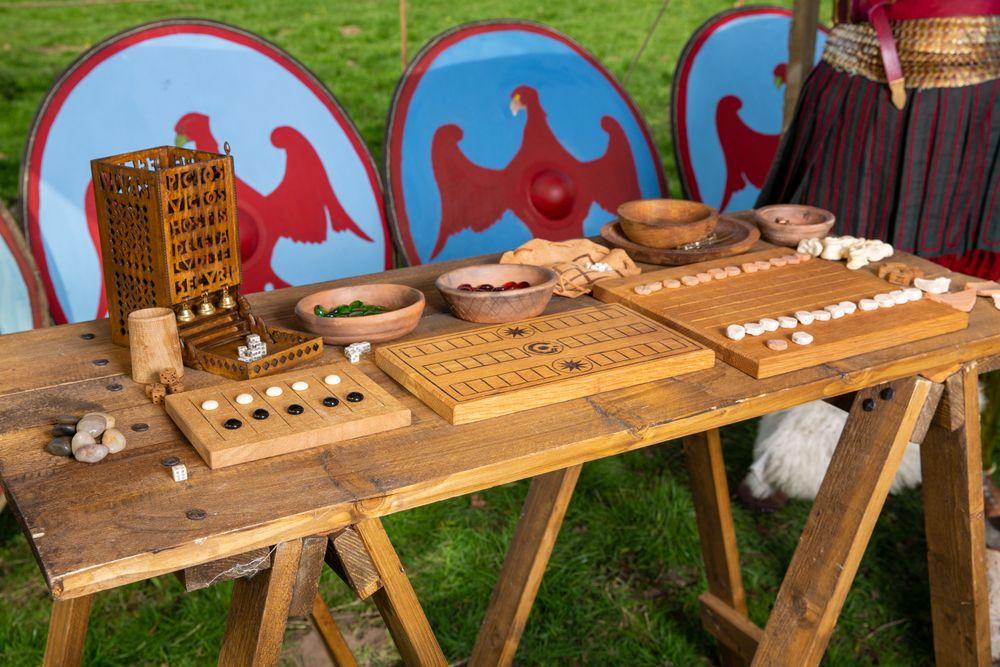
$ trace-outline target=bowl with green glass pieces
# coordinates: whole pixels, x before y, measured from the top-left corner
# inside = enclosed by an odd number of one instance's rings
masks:
[[[416,328],[425,307],[425,298],[422,292],[409,286],[392,284],[373,284],[327,289],[306,296],[297,303],[295,310],[296,316],[303,328],[312,333],[322,336],[326,344],[345,345],[359,341],[382,342],[401,337]]]

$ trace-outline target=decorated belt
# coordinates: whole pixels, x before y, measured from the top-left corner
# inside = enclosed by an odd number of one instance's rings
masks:
[[[987,17],[1000,15],[1000,0],[840,0],[837,4],[836,14],[838,22],[858,24],[869,24],[874,30],[885,76],[891,91],[893,104],[900,109],[905,105],[907,87],[903,66],[897,46],[898,35],[894,35],[893,27],[890,22],[915,21],[934,19],[955,19]]]
[[[966,86],[1000,78],[1000,16],[971,16],[892,21],[886,25],[890,35],[894,35],[892,53],[894,65],[886,61],[884,44],[876,26],[866,23],[840,23],[834,26],[826,42],[823,60],[836,69],[877,81],[889,82],[894,104],[900,109],[905,103],[905,88],[923,89]]]

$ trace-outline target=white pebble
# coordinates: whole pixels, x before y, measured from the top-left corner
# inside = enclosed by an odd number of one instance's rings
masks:
[[[778,318],[780,327],[783,328],[793,329],[797,327],[799,322],[795,317],[782,316]]]
[[[914,279],[914,286],[925,292],[936,294],[942,294],[949,291],[951,282],[950,278],[944,276],[933,279],[918,278]]]
[[[295,381],[291,386],[293,390],[298,391],[302,391],[307,390],[309,386],[307,382],[303,381]]]
[[[747,332],[744,326],[736,324],[727,326],[726,335],[730,340],[738,341],[744,338]]]
[[[873,299],[864,298],[866,299],[861,299],[858,303],[860,310],[865,311],[872,311],[877,310],[879,306],[878,302]]]
[[[202,402],[201,407],[203,410],[210,411],[217,409],[219,405],[218,401],[213,399],[209,399]]]
[[[913,287],[909,287],[902,290],[906,296],[908,301],[912,302],[921,300],[923,292],[918,288]]]
[[[904,291],[902,290],[894,290],[889,293],[893,300],[896,305],[901,305],[907,303],[909,300]]]
[[[780,324],[778,320],[771,318],[762,318],[760,321],[761,326],[763,326],[765,331],[769,332],[773,332],[777,330]]]
[[[812,343],[814,339],[812,335],[806,332],[802,331],[798,331],[793,333],[791,337],[793,342],[799,345],[808,345]]]
[[[851,301],[843,301],[838,304],[843,310],[846,315],[850,315],[855,313],[857,309],[857,305]]]
[[[885,293],[875,294],[874,299],[878,304],[880,308],[890,308],[896,305],[895,299],[889,294]]]
[[[682,287],[680,280],[674,279],[668,279],[661,282],[663,287],[669,289],[676,289]]]
[[[241,393],[234,398],[238,404],[245,405],[252,403],[253,399],[253,395],[246,393]]]
[[[339,375],[333,374],[325,376],[324,380],[325,384],[330,385],[336,385],[340,383],[341,379]]]
[[[809,311],[800,310],[795,312],[795,316],[798,321],[803,325],[807,326],[813,323],[814,319],[815,319],[812,313]]]
[[[744,326],[746,333],[752,336],[758,336],[762,335],[765,331],[764,327],[761,323],[757,322],[751,322],[744,324]]]
[[[186,481],[188,478],[187,467],[183,464],[178,463],[178,464],[171,466],[171,471],[173,478],[174,482],[179,482]]]
[[[270,397],[277,397],[283,395],[283,389],[279,386],[270,386],[265,391],[266,395]]]
[[[845,313],[843,308],[838,304],[832,304],[824,307],[824,311],[825,310],[830,313],[832,319],[838,319],[844,317]]]
[[[823,322],[828,321],[832,319],[832,315],[829,311],[825,310],[817,310],[811,312],[815,320]]]

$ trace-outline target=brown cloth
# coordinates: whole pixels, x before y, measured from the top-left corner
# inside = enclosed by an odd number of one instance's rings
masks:
[[[586,239],[576,239],[559,242],[554,242],[541,239],[532,239],[516,249],[503,254],[500,260],[501,264],[526,264],[548,267],[555,271],[559,279],[553,294],[573,298],[590,292],[594,283],[603,279],[629,276],[642,273],[633,260],[621,249],[609,249]],[[589,264],[604,263],[610,266],[611,271],[601,272],[588,269]]]

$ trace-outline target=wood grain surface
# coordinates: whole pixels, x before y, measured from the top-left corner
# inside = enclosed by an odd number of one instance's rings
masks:
[[[567,401],[551,407],[516,413],[491,422],[452,426],[378,369],[366,354],[357,367],[413,413],[411,427],[211,471],[160,407],[151,404],[129,375],[128,349],[111,344],[106,320],[0,336],[0,354],[8,371],[0,375],[0,477],[53,596],[68,599],[294,539],[336,531],[366,517],[381,516],[729,424],[813,400],[840,395],[937,367],[1000,355],[1000,311],[981,298],[965,330],[812,367],[759,381],[721,362],[699,372]],[[117,419],[129,441],[126,449],[93,466],[46,454],[44,450],[55,415],[108,409]],[[450,316],[433,286],[434,276],[448,268],[497,259],[479,257],[326,283],[331,286],[372,282],[412,284],[427,295],[425,315],[409,340],[475,328]],[[294,326],[293,306],[300,297],[323,287],[311,285],[250,296],[254,311],[274,324]],[[547,306],[550,314],[599,305],[592,298],[556,298]],[[187,389],[222,385],[224,378],[189,369],[184,376]],[[176,484],[160,461],[173,455],[189,467],[189,480]],[[344,359],[338,347],[323,351],[324,364]],[[203,521],[186,518],[191,508],[205,511]],[[903,258],[930,271],[941,270],[922,260]]]
[[[624,303],[675,328],[714,349],[724,361],[760,379],[964,329],[969,321],[966,314],[927,299],[866,312],[861,310],[838,319],[798,326],[794,331],[806,331],[815,337],[811,345],[803,346],[791,342],[792,329],[782,329],[756,337],[748,335],[738,342],[726,337],[726,326],[791,315],[800,310],[814,311],[842,301],[855,301],[899,289],[867,271],[847,269],[844,263],[818,259],[676,289],[663,289],[646,296],[635,294],[633,287],[657,280],[676,279],[712,269],[788,255],[791,250],[783,248],[605,281],[595,286],[594,295],[603,302]],[[776,352],[765,345],[769,339],[785,340],[788,349]]]
[[[379,367],[453,424],[464,424],[554,404],[595,393],[642,384],[708,368],[714,364],[714,353],[660,324],[618,305],[579,309],[569,313],[539,317],[508,324],[493,325],[463,332],[381,346],[375,353]]]

